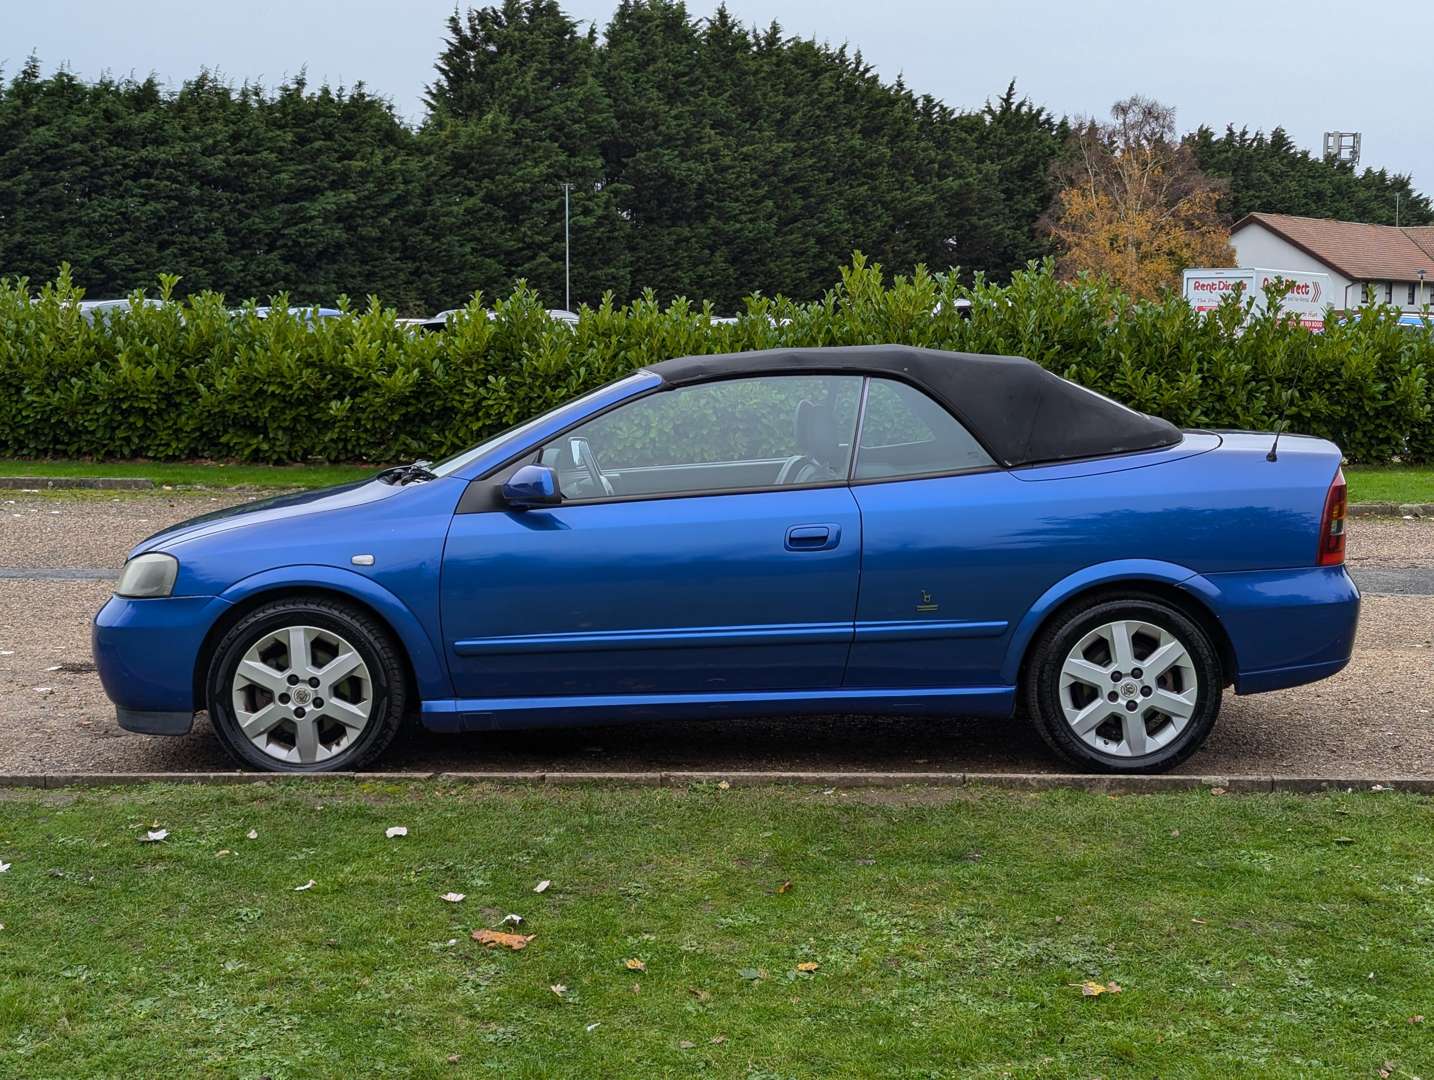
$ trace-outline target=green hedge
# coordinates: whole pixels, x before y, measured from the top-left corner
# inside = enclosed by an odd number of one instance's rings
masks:
[[[651,298],[585,310],[576,328],[549,321],[536,294],[521,289],[485,314],[481,294],[440,334],[412,333],[376,300],[339,318],[310,322],[281,314],[262,320],[251,310],[232,316],[218,295],[203,294],[180,303],[122,309],[93,326],[80,318],[67,271],[34,295],[24,279],[0,284],[0,453],[11,456],[175,459],[220,458],[255,462],[392,461],[439,457],[645,364],[673,356],[785,346],[821,346],[884,342],[1027,356],[1080,383],[1181,425],[1272,429],[1277,425],[1334,439],[1355,462],[1427,461],[1434,457],[1434,336],[1399,329],[1393,309],[1373,309],[1363,318],[1312,334],[1273,314],[1249,317],[1235,302],[1204,318],[1178,298],[1140,305],[1098,281],[1061,283],[1047,265],[1016,274],[1008,286],[958,284],[955,275],[917,274],[888,283],[858,255],[823,300],[804,304],[754,295],[736,324],[712,325],[710,311],[681,300],[664,307]],[[952,302],[970,298],[972,317],[961,318]],[[167,299],[176,279],[163,279],[158,294]]]

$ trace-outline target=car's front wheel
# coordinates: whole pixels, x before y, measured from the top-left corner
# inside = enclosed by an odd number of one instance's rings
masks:
[[[387,748],[401,723],[406,705],[404,667],[399,647],[385,627],[359,608],[322,597],[281,599],[260,606],[240,619],[223,637],[214,652],[207,679],[209,713],[219,739],[232,756],[245,765],[275,771],[312,772],[362,769]]]
[[[1211,732],[1219,710],[1223,683],[1221,662],[1209,635],[1189,616],[1154,596],[1101,597],[1065,612],[1045,628],[1034,643],[1026,675],[1025,702],[1035,724],[1047,743],[1067,760],[1091,772],[1161,772],[1176,766],[1195,752]]]

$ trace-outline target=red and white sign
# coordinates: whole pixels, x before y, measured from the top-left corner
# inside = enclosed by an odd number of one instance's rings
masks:
[[[1331,301],[1331,285],[1327,274],[1258,268],[1185,269],[1183,277],[1183,295],[1196,311],[1214,310],[1224,298],[1237,291],[1242,292],[1242,300],[1254,299],[1257,311],[1264,311],[1266,304],[1265,287],[1280,278],[1291,286],[1281,302],[1280,312],[1295,314],[1302,325],[1313,330],[1323,330],[1326,308]]]

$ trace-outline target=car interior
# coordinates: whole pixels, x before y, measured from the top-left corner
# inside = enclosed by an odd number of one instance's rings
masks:
[[[542,448],[537,462],[555,469],[565,501],[666,494],[712,493],[829,483],[845,479],[872,480],[948,473],[992,466],[992,460],[958,421],[923,393],[893,380],[871,379],[855,471],[850,468],[856,421],[854,386],[802,386],[802,390],[818,390],[790,404],[790,392],[722,401],[703,401],[705,386],[653,395],[582,426]],[[743,382],[836,383],[836,379],[793,378],[746,380],[716,386],[737,387]],[[661,435],[637,451],[631,434],[637,429],[660,429]]]

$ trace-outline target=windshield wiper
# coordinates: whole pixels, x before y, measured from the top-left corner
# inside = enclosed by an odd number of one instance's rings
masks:
[[[437,475],[428,468],[433,462],[426,460],[419,460],[409,464],[387,469],[379,473],[376,478],[386,483],[402,486],[414,482],[420,482],[436,479]]]

